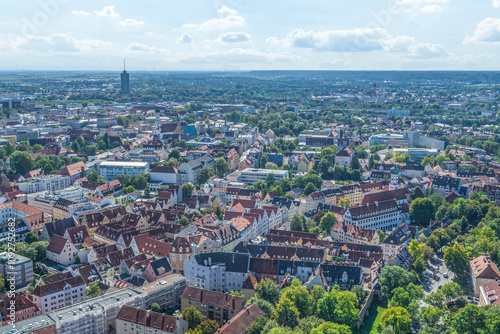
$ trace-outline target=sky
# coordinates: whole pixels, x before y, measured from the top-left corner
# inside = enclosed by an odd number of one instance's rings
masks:
[[[203,71],[294,70],[500,70],[500,0],[220,0],[23,0],[3,2],[2,7],[4,14],[0,23],[0,70],[122,70],[125,57],[128,71]]]

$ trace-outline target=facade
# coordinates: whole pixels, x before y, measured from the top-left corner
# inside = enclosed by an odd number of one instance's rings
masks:
[[[74,264],[78,255],[78,251],[75,247],[70,240],[58,235],[53,235],[48,246],[46,251],[46,255],[48,259],[60,264],[67,266],[71,264]]]
[[[0,273],[2,274],[2,278],[7,279],[15,277],[14,283],[16,288],[24,287],[30,283],[34,279],[33,270],[33,264],[32,260],[23,256],[16,254],[12,254],[12,258],[7,252],[0,253]],[[9,281],[6,281],[6,289],[10,283]]]
[[[144,295],[144,307],[148,309],[154,303],[158,304],[163,311],[168,311],[180,306],[181,300],[181,296],[186,287],[186,279],[184,276],[177,274],[173,274],[158,281],[144,285],[141,288]]]
[[[103,176],[105,180],[110,181],[115,179],[117,175],[121,174],[135,176],[148,173],[149,169],[149,163],[145,162],[126,162],[108,161],[104,161],[98,165],[98,173]]]
[[[443,197],[447,197],[450,193],[455,192],[460,193],[461,188],[461,181],[459,178],[455,178],[448,176],[435,176],[432,182],[432,187],[434,191],[438,193]]]
[[[389,146],[394,146],[398,147],[403,146],[408,146],[409,139],[405,139],[403,135],[395,134],[375,134],[377,135],[372,135],[369,140],[369,146],[381,145],[383,144]]]
[[[189,307],[193,307],[199,311],[206,319],[210,319],[216,321],[221,326],[225,324],[235,316],[243,309],[245,302],[244,298],[223,293],[203,289],[195,287],[188,286],[182,295],[181,302],[181,309],[182,311]]]
[[[470,275],[476,297],[480,294],[480,287],[495,281],[500,280],[500,272],[497,267],[497,266],[484,254],[470,261]]]
[[[215,169],[215,161],[210,155],[205,155],[199,158],[180,165],[178,170],[179,176],[179,180],[180,184],[183,184],[189,182],[196,185],[199,174],[202,168],[210,168]]]
[[[355,154],[354,150],[348,147],[344,147],[335,154],[335,164],[339,166],[349,167],[351,165],[352,159]]]
[[[403,220],[401,209],[398,206],[398,205],[395,199],[386,201],[352,207],[348,208],[344,214],[342,220],[344,223],[367,229],[371,229],[375,230],[380,229],[383,231],[391,230],[399,225]]]
[[[238,181],[244,183],[251,185],[258,181],[266,181],[266,177],[270,174],[274,174],[275,180],[280,180],[288,177],[289,175],[288,171],[286,170],[259,169],[251,168],[246,168],[240,172],[240,176],[238,177]]]
[[[190,259],[185,261],[184,270],[188,285],[210,290],[221,292],[240,291],[246,278],[249,269],[250,259],[250,255],[237,253],[213,252],[194,255]]]
[[[380,239],[378,235],[375,230],[362,228],[342,222],[337,222],[333,227],[331,231],[331,237],[335,240],[342,243],[350,243],[372,245],[380,245]]]
[[[19,189],[23,191],[23,193],[28,194],[40,192],[51,191],[59,191],[69,187],[71,185],[71,181],[70,177],[62,175],[48,175],[37,177],[24,182],[19,182],[18,185]]]
[[[126,305],[123,305],[116,318],[116,334],[127,334],[131,333],[138,334],[148,334],[152,333],[159,334],[183,334],[188,331],[189,323],[182,318],[182,314],[177,317],[155,312],[148,310]]]
[[[32,294],[34,303],[41,309],[42,314],[68,306],[86,300],[86,296],[85,292],[86,288],[85,282],[81,276],[70,277],[53,283],[37,286]]]

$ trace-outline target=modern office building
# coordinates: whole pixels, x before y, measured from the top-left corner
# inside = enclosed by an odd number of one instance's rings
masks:
[[[122,73],[121,74],[121,93],[124,94],[129,94],[130,92],[130,85],[129,74],[126,70],[125,63],[125,59],[124,62],[124,69]]]
[[[408,146],[408,139],[404,138],[404,136],[400,134],[376,134],[371,136],[369,142],[369,146],[380,145],[395,146],[399,147],[400,146]]]
[[[104,161],[98,165],[98,173],[103,176],[106,181],[110,181],[115,179],[117,175],[121,174],[126,175],[136,176],[142,174],[148,173],[149,169],[149,164],[146,162],[126,162],[108,161]]]
[[[7,280],[12,277],[16,278],[14,280],[16,288],[23,287],[27,285],[34,279],[33,270],[33,264],[32,260],[23,256],[13,253],[11,258],[8,253],[4,252],[0,254],[0,272],[3,278]],[[6,287],[7,291],[10,283],[9,281],[6,281]]]
[[[258,181],[266,181],[267,176],[270,174],[274,174],[275,180],[279,180],[287,178],[289,174],[287,170],[260,169],[251,168],[247,168],[240,172],[240,175],[238,179],[238,182],[246,183],[251,185]]]

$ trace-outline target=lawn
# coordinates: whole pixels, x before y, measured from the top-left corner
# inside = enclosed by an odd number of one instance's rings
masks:
[[[369,316],[365,317],[363,325],[360,328],[358,334],[369,334],[375,331],[376,326],[380,323],[381,319],[381,315],[383,311],[387,309],[387,305],[384,303],[378,301],[374,301],[371,306],[369,312]]]

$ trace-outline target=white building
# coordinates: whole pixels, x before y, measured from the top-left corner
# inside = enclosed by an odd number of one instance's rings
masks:
[[[347,209],[342,218],[344,223],[367,229],[380,229],[383,231],[391,230],[403,222],[402,212],[395,199],[386,201],[378,202],[371,204],[362,205],[355,207],[351,207]]]
[[[42,285],[38,285],[35,289],[32,295],[33,297],[33,301],[41,310],[43,315],[48,312],[59,309],[66,306],[70,306],[74,304],[85,300],[86,296],[85,292],[86,288],[85,282],[81,276],[76,276],[69,278],[60,280],[53,283]]]
[[[45,176],[40,176],[36,178],[33,178],[28,181],[18,183],[18,188],[24,192],[22,193],[28,194],[40,192],[45,191],[58,191],[66,188],[71,185],[71,181],[70,177],[61,175],[49,175]]]
[[[251,185],[258,181],[266,181],[267,176],[270,174],[274,174],[275,180],[279,180],[287,178],[289,174],[287,170],[260,169],[252,168],[248,168],[241,171],[237,181]]]
[[[24,287],[30,283],[34,279],[33,270],[33,263],[30,259],[14,253],[12,253],[12,257],[6,252],[0,253],[0,274],[2,274],[2,278],[8,278],[14,276],[15,278],[15,284],[16,288]],[[6,287],[8,288],[9,283],[6,283]]]
[[[169,315],[135,307],[124,305],[120,310],[120,311],[116,318],[116,334],[127,334],[131,333],[138,334],[148,334],[152,333],[157,334],[183,334],[187,332],[189,324],[182,317],[182,315],[174,316]]]
[[[184,271],[187,282],[187,285],[220,292],[241,291],[243,283],[249,270],[250,262],[250,255],[241,253],[212,252],[199,254],[192,256],[184,262]]]
[[[148,173],[149,169],[149,163],[145,162],[124,162],[108,161],[104,161],[99,164],[97,169],[99,174],[104,177],[105,180],[110,181],[115,179],[118,174],[135,176]]]

